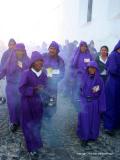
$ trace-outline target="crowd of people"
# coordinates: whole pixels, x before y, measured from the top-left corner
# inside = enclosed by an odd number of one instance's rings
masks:
[[[60,90],[69,97],[74,105],[76,110],[78,113],[78,121],[76,134],[82,142],[82,146],[85,147],[90,140],[97,140],[99,133],[101,118],[103,120],[105,132],[110,136],[114,136],[117,129],[120,129],[120,40],[115,46],[112,52],[109,54],[108,46],[101,46],[99,53],[95,48],[92,40],[89,45],[82,40],[79,45],[77,41],[70,43],[67,41],[63,47],[53,40],[46,50],[46,43],[43,44],[43,52],[35,51],[32,52],[31,57],[28,56],[24,43],[16,43],[15,39],[10,39],[8,45],[8,50],[3,53],[0,65],[0,79],[6,78],[6,95],[9,114],[10,128],[11,132],[16,132],[19,127],[22,129],[27,149],[31,156],[37,156],[37,152],[43,145],[43,144],[40,132],[42,125],[42,121],[43,117],[48,116],[50,119],[56,111],[57,107],[57,98],[58,84],[60,83]],[[50,112],[50,108],[54,111],[55,112]],[[0,98],[1,102],[3,97]]]

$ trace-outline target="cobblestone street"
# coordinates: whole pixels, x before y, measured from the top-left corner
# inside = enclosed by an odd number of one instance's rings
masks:
[[[101,126],[100,136],[96,142],[89,142],[87,147],[85,148],[81,147],[81,143],[79,139],[77,138],[76,134],[77,114],[74,109],[74,108],[67,97],[60,95],[59,94],[58,102],[58,106],[57,111],[54,115],[51,120],[47,119],[43,120],[43,124],[42,135],[44,146],[41,150],[39,155],[39,159],[46,160],[101,160],[119,160],[120,158],[120,131],[118,131],[114,137],[110,137],[105,134],[104,133],[102,125]],[[6,104],[4,105],[0,105],[0,160],[29,160],[30,158],[25,148],[23,136],[21,130],[20,130],[14,134],[12,134],[9,130],[8,119],[7,108]],[[48,132],[49,129],[49,134]]]

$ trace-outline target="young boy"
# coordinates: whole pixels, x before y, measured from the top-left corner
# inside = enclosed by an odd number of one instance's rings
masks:
[[[96,140],[99,134],[100,122],[100,114],[105,111],[105,106],[106,108],[105,102],[104,85],[102,80],[99,75],[98,70],[98,68],[96,62],[92,61],[88,63],[86,71],[84,76],[83,76],[80,89],[81,89],[80,100],[80,107],[81,107],[80,111],[78,115],[78,124],[77,133],[78,137],[82,140],[82,146],[86,146],[89,139],[90,140]]]
[[[21,127],[23,131],[28,152],[30,152],[30,155],[33,156],[38,156],[38,152],[37,154],[38,149],[42,147],[43,145],[41,140],[40,131],[42,118],[43,112],[43,106],[42,101],[40,97],[42,91],[46,86],[47,81],[47,77],[45,73],[42,68],[43,66],[43,58],[41,54],[39,52],[35,51],[36,52],[32,52],[32,53],[29,70],[27,70],[23,73],[20,84],[21,101]]]

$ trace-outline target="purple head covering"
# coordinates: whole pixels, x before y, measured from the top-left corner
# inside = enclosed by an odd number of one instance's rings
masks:
[[[88,47],[87,42],[83,41],[81,41],[79,45],[79,51],[82,45],[85,45],[87,48],[86,52],[90,52],[89,51]]]
[[[87,69],[89,67],[93,67],[97,69],[98,71],[98,66],[96,62],[94,61],[90,61],[87,65]]]
[[[100,78],[99,74],[100,76],[98,66],[96,62],[97,61],[91,61],[87,64],[86,73],[87,71],[87,76],[90,76],[88,72],[88,68],[91,67],[92,67],[96,68],[96,72],[94,76],[94,81],[97,77],[98,80],[98,76]]]
[[[89,82],[92,77],[92,86],[90,87],[100,84],[102,84],[102,80],[100,76],[98,66],[96,62],[94,61],[90,61],[87,66],[86,71],[82,77],[81,86],[82,89],[86,89],[85,90],[83,90],[87,92],[87,88],[85,87],[89,87],[85,84],[89,83]],[[88,67],[95,67],[96,68],[96,72],[94,76],[89,74],[88,71]],[[85,94],[87,94],[86,92]]]
[[[39,60],[43,60],[43,58],[42,54],[39,54],[41,53],[37,51],[33,51],[31,56],[30,65],[29,67],[31,67],[31,66],[35,61]]]
[[[113,50],[113,51],[117,51],[120,47],[120,39],[117,44],[115,46]]]
[[[117,44],[115,46],[113,50],[109,56],[106,64],[107,71],[113,74],[118,75],[119,75],[119,69],[117,68],[120,68],[120,53],[117,52],[117,51],[120,47],[120,39]]]
[[[16,46],[16,50],[19,50],[26,51],[25,46],[23,43],[17,43]]]
[[[86,42],[85,41],[81,41],[78,48],[76,50],[74,56],[72,60],[72,65],[73,67],[77,67],[78,65],[79,58],[82,53],[83,56],[83,54],[80,50],[80,49],[82,45],[86,45],[87,48],[85,53],[84,54],[85,57],[87,55],[91,60],[92,58],[92,57],[88,48],[88,46]]]
[[[57,42],[53,41],[52,41],[49,47],[50,48],[51,47],[56,48],[57,52],[58,54],[60,50],[59,49],[59,44]]]
[[[82,77],[82,81],[84,85],[85,81],[89,78],[87,77],[90,77],[90,73],[89,75],[88,70],[89,67],[93,67],[96,68],[96,72],[94,76],[94,81],[97,81],[95,80],[99,78],[100,79],[98,66],[96,62],[95,61],[91,61],[87,64],[86,73],[85,71],[83,76]]]

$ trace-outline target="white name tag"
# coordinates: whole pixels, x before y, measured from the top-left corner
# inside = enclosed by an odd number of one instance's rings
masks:
[[[93,87],[93,92],[95,93],[99,91],[100,90],[100,86],[98,85],[97,85]]]
[[[52,74],[59,75],[60,74],[60,70],[58,69],[53,69]]]
[[[89,58],[85,58],[84,61],[84,63],[89,63],[90,61],[90,59]]]

